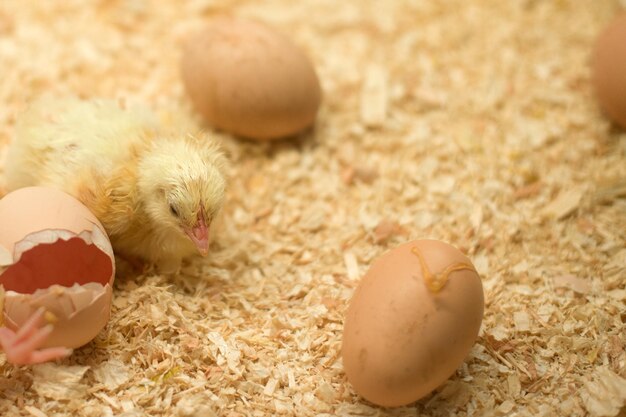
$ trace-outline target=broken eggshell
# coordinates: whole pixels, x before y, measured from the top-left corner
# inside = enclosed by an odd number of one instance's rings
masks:
[[[77,348],[91,341],[106,324],[109,318],[115,269],[113,250],[103,227],[90,210],[73,197],[59,190],[43,187],[27,187],[13,191],[0,200],[0,282],[5,291],[2,319],[3,325],[16,332],[40,307],[44,307],[46,321],[54,325],[54,329],[41,347],[58,347]]]

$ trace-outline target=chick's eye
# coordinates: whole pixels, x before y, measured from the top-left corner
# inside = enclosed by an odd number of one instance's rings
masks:
[[[170,204],[169,209],[170,207],[170,211],[174,216],[178,217],[179,214],[177,208],[173,205]]]

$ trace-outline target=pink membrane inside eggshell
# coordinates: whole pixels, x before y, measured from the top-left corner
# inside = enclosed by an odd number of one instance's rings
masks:
[[[32,234],[16,245],[16,260],[0,274],[0,281],[5,290],[25,294],[31,294],[40,289],[45,289],[55,285],[66,287],[71,287],[75,284],[82,285],[89,283],[99,283],[104,286],[109,283],[113,274],[114,266],[111,255],[97,245],[92,239],[92,233],[84,232],[79,235],[63,230],[47,230]],[[21,250],[17,250],[21,244]]]

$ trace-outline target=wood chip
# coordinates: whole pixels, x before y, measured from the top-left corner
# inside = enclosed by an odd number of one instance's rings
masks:
[[[579,189],[572,189],[570,190],[562,191],[554,200],[543,209],[543,212],[545,216],[554,218],[560,220],[574,212],[578,207],[584,193]]]
[[[342,171],[341,178],[345,184],[350,185],[358,181],[368,184],[372,184],[379,176],[378,172],[376,168],[366,167],[361,167],[349,166]]]
[[[612,298],[617,301],[626,301],[626,289],[613,289],[615,290],[608,291],[607,294]]]
[[[509,336],[509,332],[508,328],[502,325],[499,325],[491,329],[487,332],[497,341],[501,341],[506,340]]]
[[[372,167],[355,167],[353,178],[356,180],[361,181],[367,184],[371,184],[378,178],[379,174],[377,169]]]
[[[264,388],[263,393],[264,395],[271,396],[273,395],[278,385],[278,381],[272,378],[269,378]]]
[[[46,414],[37,408],[33,406],[25,406],[24,408],[28,413],[34,417],[48,417],[47,414]]]
[[[555,287],[562,287],[570,289],[578,293],[583,294],[588,294],[591,290],[591,288],[588,281],[571,275],[556,276],[553,281]]]
[[[530,329],[530,317],[527,312],[523,311],[519,311],[514,313],[513,317],[513,321],[515,325],[516,330],[522,332],[529,331]]]
[[[626,180],[621,178],[618,180],[610,183],[599,188],[594,194],[594,200],[599,203],[604,204],[612,203],[614,201],[620,198],[626,198]]]
[[[605,367],[601,367],[596,370],[593,375],[589,377],[585,383],[585,387],[581,391],[580,396],[587,410],[591,416],[604,417],[616,416],[626,404],[626,380]]]
[[[621,249],[618,253],[613,256],[603,267],[603,269],[607,275],[612,276],[616,275],[621,274],[623,275],[626,270],[626,249]]]
[[[377,65],[370,65],[365,72],[365,77],[362,88],[361,95],[361,119],[366,126],[371,127],[377,127],[382,125],[385,120],[387,109],[388,94],[387,77],[385,69]]]
[[[506,415],[510,414],[513,409],[515,408],[515,403],[509,400],[506,400],[500,404],[497,409],[498,412],[502,415]]]
[[[194,395],[183,397],[176,405],[176,411],[178,416],[183,417],[194,417],[198,416],[207,417],[218,417],[218,414],[214,410],[210,403],[210,400],[203,395]]]
[[[317,388],[316,392],[317,396],[321,399],[327,403],[332,403],[335,399],[337,395],[336,391],[333,388],[330,384],[327,383],[323,383]]]
[[[38,365],[33,368],[33,388],[39,395],[56,400],[69,400],[83,398],[87,393],[87,385],[80,382],[89,368],[89,366],[67,366],[47,363]]]
[[[117,400],[117,399],[113,398],[102,392],[96,392],[92,394],[98,398],[110,405],[112,408],[116,410],[120,410],[121,406]]]
[[[515,199],[523,199],[532,197],[538,194],[542,187],[542,184],[539,180],[530,184],[521,187],[515,190],[514,195],[513,195]]]
[[[507,377],[507,381],[509,394],[510,395],[514,398],[520,397],[519,396],[521,392],[521,384],[519,378],[517,374],[512,374]]]
[[[398,233],[401,229],[398,223],[390,220],[384,219],[378,224],[374,230],[374,242],[377,244],[383,243],[393,236]]]
[[[358,280],[360,277],[359,267],[358,262],[356,256],[352,253],[348,252],[344,254],[344,261],[348,278],[351,280]]]
[[[131,377],[128,372],[127,366],[122,361],[115,359],[111,359],[92,370],[96,380],[104,385],[109,390],[114,390],[116,389],[128,381]]]

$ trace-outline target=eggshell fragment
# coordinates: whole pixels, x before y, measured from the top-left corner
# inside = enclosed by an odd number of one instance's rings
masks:
[[[321,91],[318,78],[310,59],[286,37],[261,23],[240,19],[221,17],[215,19],[202,31],[189,38],[185,43],[181,63],[182,79],[192,101],[197,109],[211,125],[243,137],[264,140],[286,137],[299,132],[313,123],[321,100]]]
[[[601,106],[608,116],[626,130],[626,13],[622,13],[611,22],[598,37],[593,52],[592,62],[593,82],[598,100]]]
[[[53,331],[42,347],[60,346],[74,348],[84,345],[94,338],[109,320],[115,266],[112,247],[102,225],[88,209],[77,200],[62,191],[43,187],[26,187],[10,193],[0,200],[0,284],[6,289],[2,319],[4,325],[15,331],[41,306],[45,308],[47,320],[55,326]]]
[[[345,320],[342,351],[343,363],[347,377],[357,393],[373,403],[384,406],[400,406],[416,401],[429,393],[451,376],[463,361],[477,338],[483,314],[484,302],[481,280],[468,258],[451,245],[436,240],[419,240],[404,244],[385,254],[375,261],[359,285],[351,301]]]

